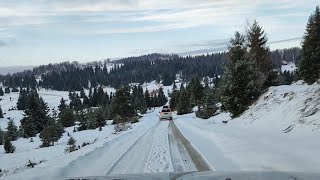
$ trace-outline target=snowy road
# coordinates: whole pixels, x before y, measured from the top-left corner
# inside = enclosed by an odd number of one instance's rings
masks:
[[[187,141],[176,127],[173,121],[159,121],[156,125],[151,128],[138,139],[119,159],[109,170],[107,174],[128,174],[141,173],[164,172],[179,172],[202,171],[211,170],[198,152],[194,150],[188,141]]]
[[[98,145],[91,150],[84,148],[69,154],[71,158],[66,158],[62,156],[42,164],[34,168],[6,177],[10,179],[63,179],[71,177],[102,176],[108,174],[126,174],[164,172],[175,172],[198,171],[211,170],[202,157],[191,145],[184,137],[175,125],[173,121],[158,121],[157,110],[144,116],[139,123],[135,124],[133,129],[117,134],[113,134],[109,136]]]

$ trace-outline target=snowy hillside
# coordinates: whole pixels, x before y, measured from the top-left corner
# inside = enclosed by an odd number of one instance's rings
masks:
[[[291,171],[311,171],[316,172],[320,170],[320,158],[313,158],[320,148],[320,114],[319,110],[320,92],[320,85],[303,85],[299,82],[289,86],[270,87],[269,91],[260,97],[256,104],[252,105],[244,114],[239,117],[231,120],[229,114],[223,113],[206,120],[199,119],[192,115],[177,116],[176,123],[180,130],[217,170],[268,170]],[[221,122],[229,120],[227,124]]]

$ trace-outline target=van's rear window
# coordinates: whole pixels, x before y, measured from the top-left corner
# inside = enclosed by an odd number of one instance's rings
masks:
[[[162,112],[170,112],[170,109],[163,109]]]

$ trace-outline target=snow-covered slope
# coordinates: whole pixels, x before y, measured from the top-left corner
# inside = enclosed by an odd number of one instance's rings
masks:
[[[222,113],[207,120],[195,118],[194,114],[190,114],[176,117],[176,124],[181,131],[217,170],[269,170],[292,171],[312,171],[316,172],[320,170],[320,160],[317,156],[320,146],[319,140],[320,138],[320,85],[302,85],[301,82],[288,86],[271,87],[268,92],[261,96],[259,100],[247,110],[244,114],[237,118],[231,119],[229,114]],[[227,124],[222,123],[223,120],[230,120]]]

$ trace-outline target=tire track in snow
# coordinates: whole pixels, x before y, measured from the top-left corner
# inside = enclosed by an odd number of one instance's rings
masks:
[[[145,167],[144,172],[144,173],[165,172],[169,172],[173,171],[172,163],[170,157],[170,149],[168,137],[168,128],[169,122],[167,121],[161,121],[160,125],[159,125],[155,131],[154,139],[153,141],[152,150],[150,153],[148,162]]]
[[[130,147],[113,165],[108,171],[106,174],[120,174],[139,173],[144,172],[145,168],[145,167],[148,162],[149,155],[152,150],[153,146],[152,145],[154,140],[154,136],[158,133],[155,133],[161,123],[160,120],[156,125],[148,130]]]
[[[169,135],[170,149],[173,166],[175,172],[181,172],[200,171],[212,171],[211,167],[202,156],[191,144],[182,134],[178,128],[176,126],[173,121],[170,121],[169,128],[169,132],[168,137]]]

